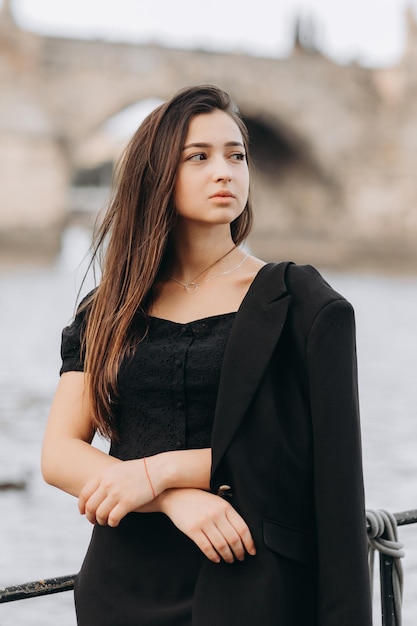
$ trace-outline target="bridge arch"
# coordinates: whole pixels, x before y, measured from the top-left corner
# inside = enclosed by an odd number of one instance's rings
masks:
[[[255,169],[253,179],[256,227],[259,234],[263,236],[270,232],[271,226],[282,235],[290,233],[300,222],[306,234],[313,234],[319,230],[323,234],[323,216],[327,213],[334,216],[334,207],[340,204],[339,189],[330,172],[324,169],[310,141],[297,130],[280,118],[266,115],[248,116],[243,113],[251,140],[251,154]]]
[[[254,166],[254,192],[255,206],[259,207],[257,213],[257,226],[266,230],[270,229],[271,216],[279,221],[282,228],[292,228],[295,220],[302,218],[306,229],[312,216],[304,199],[310,194],[322,194],[321,204],[323,208],[332,203],[333,189],[322,169],[309,142],[282,120],[264,115],[249,116],[242,113],[249,130],[251,155]],[[108,188],[111,182],[113,166],[121,153],[122,149],[146,115],[163,100],[153,97],[133,104],[119,112],[104,122],[74,148],[72,180],[75,187],[90,187],[83,195],[78,189],[77,203],[96,201],[97,205],[103,203],[103,189],[97,189],[96,195],[93,188]],[[266,213],[261,207],[267,207]]]
[[[412,220],[406,236],[413,235],[415,221],[408,207],[415,206],[413,189],[404,188],[403,170],[412,171],[412,154],[401,138],[412,135],[413,101],[411,88],[406,108],[398,106],[395,121],[376,86],[374,73],[357,65],[337,66],[317,52],[309,54],[297,48],[287,59],[259,58],[248,55],[171,49],[156,45],[137,45],[44,37],[20,31],[18,37],[9,38],[0,27],[0,46],[4,48],[1,70],[8,93],[33,102],[45,113],[50,129],[43,137],[51,152],[58,152],[54,173],[50,158],[36,152],[38,168],[47,173],[40,193],[38,171],[26,166],[27,155],[20,158],[25,176],[25,185],[21,186],[19,166],[15,168],[13,203],[20,211],[6,212],[13,215],[15,228],[29,206],[32,217],[38,209],[56,228],[65,217],[63,209],[69,181],[83,140],[113,115],[136,101],[152,97],[167,98],[185,85],[213,83],[225,88],[237,102],[250,129],[257,171],[254,182],[256,220],[251,242],[258,238],[260,245],[254,251],[265,257],[276,257],[275,242],[297,241],[304,256],[309,250],[320,251],[320,242],[342,242],[347,251],[355,235],[367,241],[375,239],[378,233],[404,237],[400,220]],[[5,192],[9,176],[3,174],[0,201],[10,207],[10,199]],[[388,174],[393,158],[397,158],[393,184]],[[19,122],[20,108],[11,107],[11,116]],[[10,116],[5,115],[0,123],[0,134],[6,134],[4,123]],[[268,237],[273,243],[271,254],[264,252]],[[33,152],[29,136],[25,152]],[[14,139],[20,141],[20,135],[15,131]],[[0,150],[6,160],[9,152]]]
[[[320,229],[322,233],[323,213],[334,208],[337,189],[329,174],[324,171],[309,141],[282,119],[263,113],[246,114],[243,109],[242,113],[249,130],[251,155],[254,166],[253,187],[254,204],[256,209],[256,229],[268,233],[272,225],[278,226],[283,234],[292,230],[300,220],[307,235]],[[161,102],[161,98],[153,96],[131,104],[100,124],[77,145],[73,146],[71,209],[77,213],[85,206],[94,211],[98,210],[108,196],[114,166],[127,142],[146,115]],[[320,214],[313,208],[320,205]]]

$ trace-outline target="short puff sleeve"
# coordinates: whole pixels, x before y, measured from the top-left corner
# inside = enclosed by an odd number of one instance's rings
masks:
[[[85,325],[86,313],[88,309],[85,306],[86,301],[91,298],[92,292],[81,301],[74,319],[71,324],[65,327],[62,332],[61,351],[62,365],[60,371],[60,375],[69,371],[84,371],[84,356],[82,348],[82,342]]]

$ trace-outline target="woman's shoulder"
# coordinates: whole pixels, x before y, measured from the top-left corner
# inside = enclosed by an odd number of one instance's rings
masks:
[[[87,313],[91,307],[94,297],[97,291],[97,288],[94,288],[81,298],[77,305],[75,314],[74,318],[78,320],[80,319],[84,319]]]
[[[301,265],[293,263],[289,263],[286,272],[286,283],[289,293],[293,296],[303,298],[313,302],[317,300],[321,302],[325,301],[340,300],[345,300],[344,296],[334,289],[332,286],[314,266],[310,265]]]
[[[317,319],[326,319],[328,323],[335,324],[343,323],[348,318],[353,320],[354,314],[352,306],[345,297],[335,290],[316,268],[311,265],[300,265],[293,263],[289,263],[286,268],[285,279],[288,294],[291,298],[290,302],[291,318],[296,326],[302,329],[303,333],[307,336]]]
[[[314,266],[308,265],[297,264],[291,261],[283,261],[274,263],[261,261],[257,269],[256,278],[259,274],[259,280],[255,281],[256,286],[263,290],[267,287],[268,293],[276,293],[281,297],[285,291],[295,302],[306,303],[311,308],[321,307],[324,305],[333,301],[342,301],[347,302],[346,298],[334,289],[332,286]]]
[[[63,330],[63,336],[64,338],[76,336],[80,334],[81,330],[84,325],[86,320],[86,316],[91,304],[94,294],[96,290],[94,289],[83,297],[76,307],[76,309],[73,314],[72,318],[68,323]]]
[[[293,263],[289,263],[286,269],[285,279],[287,291],[291,298],[291,308],[296,316],[304,319],[304,323],[308,326],[313,323],[314,319],[325,309],[330,306],[336,316],[344,311],[348,310],[352,312],[352,306],[345,297],[333,288],[331,284],[327,281],[317,269],[311,265],[301,265]]]

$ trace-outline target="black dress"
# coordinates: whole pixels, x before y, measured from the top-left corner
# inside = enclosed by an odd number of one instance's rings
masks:
[[[120,438],[110,446],[110,454],[125,461],[171,450],[206,448],[211,446],[211,433],[223,354],[235,314],[229,313],[182,324],[150,316],[148,334],[136,351],[135,355],[121,366],[118,382],[119,398],[115,410]],[[167,516],[159,513],[131,513],[125,517],[117,528],[95,525],[91,542],[75,586],[75,603],[79,626],[192,626],[191,607],[195,582],[204,557],[195,544],[176,528]],[[80,332],[84,315],[78,314],[71,325],[64,329],[62,343],[62,372],[84,369],[80,354]]]

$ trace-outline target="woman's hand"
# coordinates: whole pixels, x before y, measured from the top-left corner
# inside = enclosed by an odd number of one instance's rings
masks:
[[[211,449],[198,449],[194,450],[170,451],[140,459],[128,461],[121,461],[107,456],[111,464],[89,479],[82,488],[79,494],[79,510],[92,523],[98,523],[104,525],[117,526],[122,518],[128,513],[134,511],[140,511],[160,494],[168,489],[186,487],[208,489],[209,485],[211,458]],[[146,511],[158,510],[159,503],[155,503],[155,507],[146,506]]]
[[[158,500],[161,512],[165,513],[180,530],[196,543],[196,544],[209,560],[218,563],[223,559],[226,563],[232,563],[235,559],[244,560],[246,552],[252,555],[256,554],[255,546],[249,529],[245,521],[229,503],[217,495],[198,489],[190,489],[184,488],[169,490],[163,493]]]
[[[81,514],[85,514],[87,519],[92,523],[97,523],[101,525],[117,526],[125,515],[140,508],[154,499],[156,494],[153,489],[157,487],[151,483],[146,471],[144,459],[127,461],[120,461],[107,468],[96,476],[88,481],[82,489],[79,496],[79,509]]]

